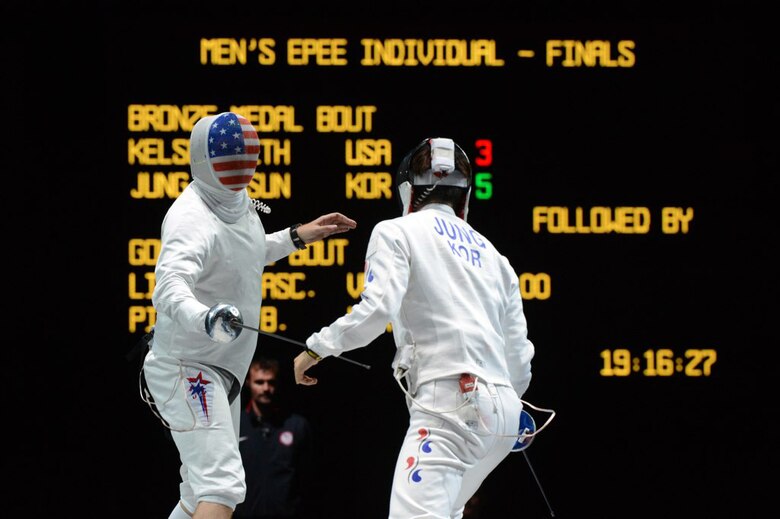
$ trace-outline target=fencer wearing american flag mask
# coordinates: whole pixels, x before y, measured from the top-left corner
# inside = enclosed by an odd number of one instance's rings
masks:
[[[244,500],[246,489],[238,441],[240,408],[239,392],[257,345],[257,333],[231,324],[238,323],[258,328],[262,299],[261,278],[265,267],[318,240],[355,228],[355,221],[335,211],[303,224],[296,224],[277,232],[267,233],[256,209],[265,205],[252,203],[246,189],[254,175],[261,143],[251,122],[238,113],[226,112],[204,117],[193,126],[190,141],[190,161],[192,181],[170,207],[162,222],[160,251],[155,269],[156,285],[151,299],[158,315],[139,379],[141,396],[170,431],[181,458],[179,503],[173,505],[169,519],[187,519],[197,512],[198,518],[229,519],[237,504]]]

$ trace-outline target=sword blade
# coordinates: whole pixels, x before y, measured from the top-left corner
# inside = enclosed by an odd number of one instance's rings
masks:
[[[238,327],[250,330],[263,335],[271,337],[291,343],[301,347],[305,350],[309,348],[307,346],[304,342],[297,341],[272,333],[263,331],[257,328],[253,327],[234,321],[229,321],[229,324],[234,327]],[[371,365],[364,364],[342,356],[336,356],[334,357],[366,369],[370,369]]]

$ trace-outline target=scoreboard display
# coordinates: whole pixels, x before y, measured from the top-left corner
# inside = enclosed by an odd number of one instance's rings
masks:
[[[157,322],[152,300],[162,218],[189,183],[189,134],[201,117],[232,110],[246,117],[258,131],[261,153],[248,192],[268,233],[336,211],[357,220],[357,229],[317,242],[264,269],[258,351],[283,361],[283,389],[294,409],[312,422],[317,444],[317,487],[306,491],[324,518],[386,518],[394,463],[407,423],[406,406],[389,366],[395,353],[391,327],[368,346],[345,354],[371,370],[328,358],[313,369],[318,386],[295,386],[291,361],[301,350],[295,345],[348,311],[360,301],[367,241],[376,222],[401,215],[394,176],[402,157],[426,137],[451,137],[469,155],[474,173],[468,221],[515,266],[535,354],[527,401],[556,415],[523,454],[512,453],[488,478],[480,491],[485,517],[735,517],[762,509],[770,488],[763,476],[776,449],[769,446],[769,384],[775,370],[769,359],[778,339],[769,335],[768,299],[775,276],[766,247],[777,233],[767,224],[778,186],[764,139],[750,123],[755,111],[766,110],[751,79],[748,33],[736,20],[714,17],[527,16],[517,6],[436,17],[436,5],[386,16],[383,9],[348,18],[319,7],[314,13],[265,10],[258,3],[230,16],[224,6],[163,16],[150,7],[113,14],[91,59],[105,117],[101,134],[103,201],[111,206],[110,264],[104,268],[109,339],[86,347],[103,355],[119,375],[108,413],[124,445],[111,444],[111,473],[136,499],[106,483],[97,483],[112,517],[166,517],[178,497],[178,455],[136,392],[136,370],[123,357]],[[105,450],[101,433],[93,432],[94,447]],[[548,417],[530,410],[539,425]]]

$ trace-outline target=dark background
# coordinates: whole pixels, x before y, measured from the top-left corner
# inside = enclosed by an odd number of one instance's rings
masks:
[[[530,337],[538,347],[528,402],[558,411],[555,420],[526,451],[557,517],[732,517],[760,513],[770,504],[768,472],[778,463],[770,423],[775,412],[776,337],[770,333],[776,308],[777,91],[768,75],[776,67],[762,13],[723,1],[700,7],[643,3],[554,2],[481,3],[467,9],[423,4],[363,7],[238,4],[230,17],[206,3],[4,4],[11,29],[3,34],[8,73],[5,80],[6,209],[10,334],[7,420],[11,508],[21,516],[38,517],[62,511],[78,517],[166,517],[178,497],[177,453],[136,393],[134,366],[124,356],[141,335],[128,333],[127,242],[130,237],[155,237],[170,200],[136,201],[128,197],[138,169],[127,165],[127,104],[217,104],[222,112],[232,104],[294,105],[303,133],[270,137],[292,139],[293,198],[267,201],[273,212],[262,219],[270,232],[336,209],[357,219],[343,267],[301,267],[317,297],[300,302],[272,301],[288,328],[281,334],[299,341],[337,317],[353,302],[344,289],[345,272],[360,272],[367,238],[375,221],[398,215],[397,200],[346,200],[344,174],[357,169],[343,163],[345,138],[387,138],[393,142],[393,165],[375,169],[393,171],[402,155],[426,136],[452,136],[473,157],[476,138],[493,140],[493,198],[472,201],[469,221],[504,252],[518,271],[551,274],[552,298],[525,301]],[[389,333],[348,356],[372,366],[370,372],[333,359],[317,367],[318,387],[299,388],[286,379],[289,399],[314,424],[319,448],[320,483],[308,493],[321,504],[321,517],[376,518],[386,516],[393,465],[407,420],[402,395],[391,376],[392,340]],[[493,38],[507,65],[502,68],[359,67],[357,53],[362,38]],[[567,235],[532,232],[531,209],[537,205],[650,207],[653,218],[649,234]],[[627,347],[635,356],[648,349],[714,348],[719,356],[709,377],[601,377],[601,350]],[[486,517],[547,517],[551,514],[522,455],[514,453],[485,481]],[[630,69],[545,68],[542,55],[546,39],[635,40],[637,65]],[[200,37],[275,37],[280,59],[276,66],[203,67],[197,62]],[[284,66],[283,42],[292,37],[343,37],[349,39],[349,67]],[[313,110],[324,105],[377,105],[372,134],[316,134]],[[694,208],[689,234],[665,235],[660,231],[660,209],[669,206]],[[260,347],[285,361],[298,353],[293,345],[262,337]],[[518,48],[535,48],[533,61],[513,57]],[[268,270],[296,271],[283,261]]]

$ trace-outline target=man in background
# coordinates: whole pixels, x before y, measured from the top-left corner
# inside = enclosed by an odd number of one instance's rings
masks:
[[[305,490],[313,488],[310,482],[313,474],[315,454],[311,426],[306,418],[289,410],[279,392],[279,362],[275,359],[258,357],[252,361],[244,386],[246,403],[241,416],[239,446],[245,470],[247,490],[245,501],[236,507],[234,519],[284,519],[312,517],[305,509],[306,501]]]

